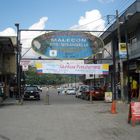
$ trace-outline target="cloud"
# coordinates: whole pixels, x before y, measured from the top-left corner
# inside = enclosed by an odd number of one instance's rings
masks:
[[[8,28],[1,32],[0,31],[0,36],[16,36],[16,31],[12,28],[8,27]]]
[[[31,46],[31,43],[34,38],[44,33],[41,31],[22,31],[21,33],[21,37],[22,51],[22,55],[24,55],[24,57],[28,58],[32,58],[37,56],[37,55],[31,48],[30,50]],[[38,29],[42,30],[45,29],[45,25],[48,19],[48,17],[41,17],[39,21],[35,23],[27,29]],[[0,36],[16,36],[16,31],[12,28],[8,27],[10,28],[5,29],[4,31],[0,32]]]
[[[79,20],[77,25],[72,26],[70,29],[81,30],[89,30],[94,31],[92,30],[97,31],[101,31],[105,29],[105,22],[102,18],[102,16],[99,10],[95,9],[96,10],[86,11],[84,16],[81,16]]]
[[[97,0],[102,3],[107,3],[114,2],[116,0]]]
[[[30,25],[29,29],[44,29],[45,28],[45,24],[48,19],[48,17],[43,17],[38,21],[40,22],[34,23],[31,27]]]
[[[44,33],[43,31],[22,31],[21,34],[21,38],[22,50],[22,54],[23,58],[30,58],[37,57],[37,55],[31,48],[30,50],[31,46],[31,43],[34,38]],[[33,24],[33,25],[28,28],[31,29],[38,29],[42,30],[45,29],[45,25],[48,19],[47,17],[42,17],[38,22]]]

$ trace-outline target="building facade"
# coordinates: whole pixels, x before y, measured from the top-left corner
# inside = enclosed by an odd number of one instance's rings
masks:
[[[0,83],[2,87],[3,85],[4,96],[7,97],[9,96],[9,87],[11,80],[13,80],[16,76],[17,69],[16,62],[16,37],[0,37]]]
[[[139,83],[137,84],[140,85],[140,0],[136,0],[133,4],[128,7],[122,15],[118,17],[118,20],[116,17],[116,20],[101,36],[105,44],[102,56],[103,59],[109,58],[111,59],[112,57],[112,60],[103,60],[102,63],[109,63],[110,65],[110,73],[106,79],[111,80],[113,85],[114,84],[121,83],[121,97],[125,100],[130,97],[129,96],[129,91],[131,87],[130,84],[128,87],[128,80],[131,84],[132,79],[137,79],[135,80]],[[122,58],[120,58],[119,53],[119,43],[126,43],[126,57]],[[113,69],[114,59],[115,61],[115,75],[113,75],[114,67]],[[115,78],[115,80],[111,79]],[[114,89],[112,89],[113,91],[114,93]],[[139,88],[138,91],[139,93]]]

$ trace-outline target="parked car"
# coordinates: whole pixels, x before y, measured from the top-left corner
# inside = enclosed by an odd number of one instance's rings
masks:
[[[38,88],[38,86],[26,86],[24,90],[23,100],[24,98],[24,100],[29,99],[33,99],[40,100],[40,92]]]
[[[67,93],[67,88],[63,88],[61,92],[61,95],[66,95]]]
[[[66,93],[66,88],[62,87],[58,87],[60,88],[57,88],[57,91],[58,95],[65,95]]]
[[[38,86],[38,88],[42,93],[42,87],[40,86]]]
[[[42,87],[39,85],[35,85],[33,86],[37,86],[39,91],[42,92]]]
[[[89,100],[89,96],[90,98],[89,93],[93,88],[93,86],[88,86],[84,88],[81,94],[81,97],[79,98]]]
[[[105,95],[105,91],[104,91],[100,88],[95,88],[95,90],[90,91],[92,95],[92,98],[95,99],[100,100],[104,100]]]
[[[98,87],[93,86],[95,87],[90,87],[89,90],[88,90],[84,92],[84,96],[83,99],[89,100],[90,98],[90,93],[92,95],[92,99],[95,100],[104,100],[105,94],[105,92],[102,88]]]
[[[76,93],[75,89],[73,88],[69,88],[66,90],[66,94],[69,95],[75,95]]]
[[[84,88],[90,87],[87,85],[79,85],[77,89],[76,88],[76,93],[75,97],[77,98],[81,98],[81,96],[82,92],[86,89]]]

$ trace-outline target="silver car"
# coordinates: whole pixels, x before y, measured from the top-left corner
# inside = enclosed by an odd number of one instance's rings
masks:
[[[83,89],[90,87],[87,85],[81,85],[77,88],[75,97],[78,98],[80,98],[83,90],[85,90]]]

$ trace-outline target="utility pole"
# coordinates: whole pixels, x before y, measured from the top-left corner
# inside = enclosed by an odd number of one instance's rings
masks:
[[[15,25],[17,29],[17,40],[16,38],[17,42],[16,40],[17,44],[17,61],[16,59],[17,63],[17,93],[16,94],[18,95],[16,95],[19,101],[20,104],[21,102],[21,70],[20,66],[21,52],[20,36],[19,31],[19,25],[17,22]]]
[[[95,77],[95,74],[93,75],[94,79],[93,79],[93,85],[95,89],[95,83],[96,83],[96,80],[95,79],[96,77]],[[92,97],[92,92],[90,92],[90,102],[93,103],[93,97]],[[93,57],[93,63],[96,64],[96,56]],[[92,83],[90,79],[90,86],[92,86]],[[91,91],[89,90],[89,91]]]
[[[129,50],[128,45],[128,38],[127,33],[128,35],[127,30],[127,22],[128,18],[127,20],[128,17],[126,17],[124,18],[125,24],[125,40],[126,44],[127,58],[127,79],[128,77],[127,81],[127,85],[128,97],[128,103],[132,102],[131,101],[131,90],[130,92],[131,88],[130,79],[129,64],[129,52],[128,48]]]
[[[121,95],[121,99],[124,100],[124,90],[123,86],[124,88],[123,77],[123,63],[121,58],[117,58],[119,59],[120,67],[120,81]],[[119,54],[119,46],[121,42],[120,29],[120,23],[119,19],[118,10],[116,10],[116,17],[117,25],[117,29],[118,43],[118,54]],[[117,64],[118,66],[118,63]],[[118,56],[119,56],[119,55],[118,55]]]

